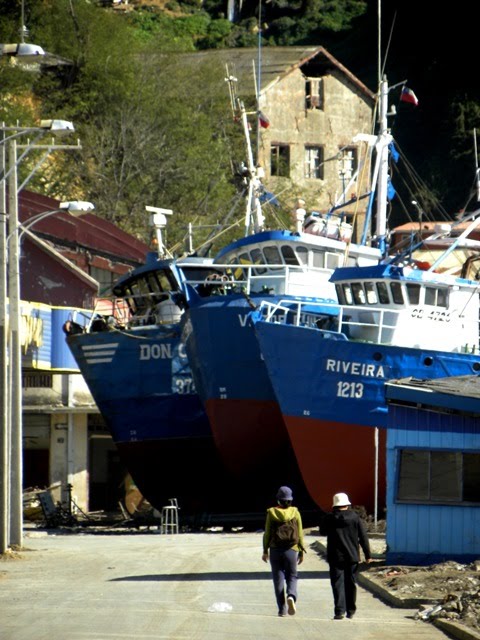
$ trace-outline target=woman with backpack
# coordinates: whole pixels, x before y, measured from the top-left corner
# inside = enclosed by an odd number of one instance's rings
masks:
[[[277,505],[268,509],[266,519],[263,541],[263,551],[262,560],[267,563],[270,559],[275,596],[278,607],[278,616],[283,617],[287,614],[292,615],[296,614],[297,588],[297,566],[303,562],[304,549],[302,519],[297,507],[292,505],[293,497],[292,490],[286,486],[281,486],[276,494]]]

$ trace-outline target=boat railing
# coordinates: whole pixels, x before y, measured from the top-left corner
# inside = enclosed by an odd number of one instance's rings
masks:
[[[436,349],[440,339],[446,351],[468,353],[479,353],[479,320],[460,313],[452,315],[448,323],[437,318],[436,309],[430,310],[430,321],[423,308],[411,307],[394,308],[357,305],[343,305],[326,301],[311,300],[307,301],[282,299],[275,301],[263,300],[254,316],[268,322],[284,323],[313,328],[322,331],[322,337],[329,338],[341,335],[341,339],[346,339],[379,344],[392,344],[398,346],[412,346],[428,349]]]
[[[256,264],[232,263],[207,265],[203,268],[208,272],[204,279],[188,279],[189,284],[198,290],[201,295],[222,294],[241,291],[247,294],[264,293],[279,295],[308,295],[316,295],[327,288],[334,291],[334,285],[328,282],[332,271],[329,269],[304,265],[268,264],[264,263]]]
[[[366,311],[365,307],[357,306],[345,307],[334,302],[326,301],[299,301],[283,299],[275,303],[263,299],[258,311],[262,319],[268,322],[274,322],[314,328],[325,332],[325,337],[331,337],[331,334],[340,334],[345,338],[384,344],[392,343],[394,334],[401,311],[382,308],[373,308]]]
[[[166,292],[160,295],[156,293],[138,293],[121,296],[107,296],[97,299],[92,316],[86,328],[87,332],[113,328],[132,328],[156,324],[172,324],[179,321],[182,311],[172,298],[170,292]]]

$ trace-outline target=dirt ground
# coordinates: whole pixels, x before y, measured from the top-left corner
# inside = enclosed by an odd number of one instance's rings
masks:
[[[470,564],[462,564],[452,561],[420,567],[414,566],[387,566],[381,558],[385,553],[385,538],[381,535],[373,535],[371,525],[369,535],[374,562],[364,566],[362,573],[370,580],[378,584],[392,596],[400,600],[418,599],[424,602],[419,608],[417,617],[429,621],[438,618],[454,621],[480,634],[480,559]],[[382,522],[378,528],[382,529]]]
[[[367,577],[380,585],[392,595],[402,599],[420,598],[427,604],[422,606],[417,615],[421,618],[430,620],[436,617],[454,621],[480,633],[480,560],[473,563],[464,565],[451,561],[424,567],[402,566],[387,566],[383,564],[370,564],[363,572]]]

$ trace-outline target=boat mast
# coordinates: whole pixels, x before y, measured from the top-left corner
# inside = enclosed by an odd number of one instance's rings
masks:
[[[386,225],[387,211],[388,166],[389,155],[388,150],[388,146],[391,140],[388,130],[387,114],[388,108],[388,96],[389,88],[385,76],[380,82],[379,91],[379,136],[377,144],[377,148],[379,168],[377,186],[376,235],[376,242],[382,253],[386,253],[386,235],[387,229]]]
[[[226,81],[228,82],[232,111],[235,119],[239,118],[242,124],[244,136],[246,144],[247,158],[247,163],[245,169],[245,177],[248,182],[248,188],[246,212],[245,217],[245,236],[249,235],[253,220],[253,232],[256,233],[264,229],[264,218],[259,197],[262,190],[261,178],[263,177],[263,168],[255,166],[249,129],[248,116],[243,101],[238,98],[236,94],[236,86],[237,78],[230,74],[226,64],[227,74]]]
[[[478,159],[477,142],[476,128],[475,127],[473,133],[474,139],[474,143],[475,165],[475,175],[476,187],[477,201],[480,201],[480,172],[478,163]]]

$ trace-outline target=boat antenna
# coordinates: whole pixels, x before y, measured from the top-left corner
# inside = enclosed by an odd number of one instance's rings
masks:
[[[173,210],[149,206],[145,206],[146,211],[150,213],[150,225],[155,229],[158,259],[163,259],[167,257],[173,257],[169,252],[163,242],[162,234],[162,230],[166,228],[167,222],[166,215],[173,215]]]
[[[475,127],[473,131],[474,138],[474,142],[475,164],[476,169],[475,173],[476,189],[477,197],[477,201],[480,201],[480,171],[478,162],[477,139],[476,133],[476,129]]]
[[[384,70],[382,63],[381,56],[382,58],[381,43],[381,0],[378,0],[377,5],[377,45],[378,67],[377,86],[379,87],[383,76]]]
[[[260,122],[260,104],[261,78],[261,65],[262,61],[261,57],[262,53],[262,0],[259,0],[258,30],[258,62],[257,67],[256,90],[257,121],[257,161],[259,157],[260,143],[260,131],[261,127]]]
[[[378,0],[378,67],[378,84],[380,84],[385,74],[386,63],[388,57],[393,34],[393,32],[397,14],[397,12],[395,12],[390,29],[384,59],[382,64],[381,39],[381,1],[383,0]]]

